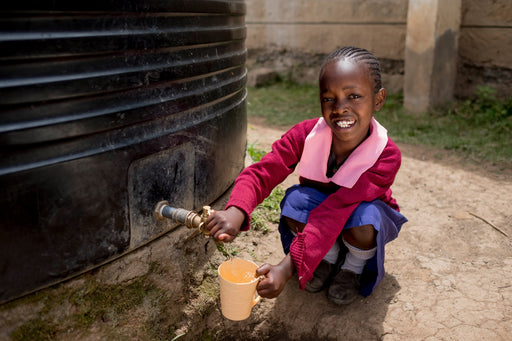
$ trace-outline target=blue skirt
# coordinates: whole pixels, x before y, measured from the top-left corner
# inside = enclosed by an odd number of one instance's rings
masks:
[[[373,291],[383,278],[385,273],[384,266],[384,245],[397,237],[402,226],[407,220],[404,216],[380,200],[377,199],[370,202],[363,202],[359,204],[346,223],[343,228],[344,229],[365,225],[373,225],[377,233],[376,241],[377,247],[377,251],[375,256],[367,262],[360,279],[361,284],[360,293],[364,296],[368,296]],[[281,217],[279,227],[283,249],[286,255],[289,253],[291,243],[295,237],[288,227],[283,217],[288,217],[302,223],[307,223],[310,212],[326,199],[329,195],[309,187],[298,185],[294,185],[288,189],[281,203]],[[341,250],[339,259],[348,251],[341,241],[341,234],[338,239]]]

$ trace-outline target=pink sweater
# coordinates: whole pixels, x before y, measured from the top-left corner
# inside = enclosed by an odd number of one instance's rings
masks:
[[[361,201],[371,201],[378,198],[398,211],[398,206],[392,197],[390,187],[393,182],[401,162],[401,155],[399,150],[389,137],[387,143],[375,162],[371,167],[363,171],[350,188],[341,186],[315,209],[311,211],[308,221],[302,233],[298,233],[291,246],[290,251],[297,273],[301,288],[312,278],[314,271],[322,259],[335,242],[349,217]],[[234,206],[244,211],[248,218],[244,223],[241,230],[249,230],[250,215],[254,208],[268,196],[274,187],[281,183],[286,177],[292,173],[302,157],[306,139],[320,119],[316,118],[299,123],[293,127],[272,145],[272,151],[267,154],[258,162],[244,169],[235,181],[235,185],[226,207]],[[372,136],[377,130],[372,127]]]

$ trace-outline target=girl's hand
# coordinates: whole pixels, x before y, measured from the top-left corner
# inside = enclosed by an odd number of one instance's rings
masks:
[[[290,255],[289,254],[277,265],[264,264],[256,270],[257,277],[264,275],[266,278],[260,281],[257,287],[258,294],[262,297],[269,298],[275,298],[281,293],[289,279],[293,276],[294,270],[294,265]]]
[[[210,236],[212,236],[216,242],[229,242],[233,241],[240,231],[241,226],[245,219],[245,213],[239,209],[231,205],[227,210],[214,211],[206,220],[207,227],[210,231]]]

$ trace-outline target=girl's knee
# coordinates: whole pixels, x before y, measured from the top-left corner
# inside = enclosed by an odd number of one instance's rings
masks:
[[[362,226],[351,227],[353,228],[343,230],[342,235],[344,240],[351,245],[361,249],[366,250],[373,248],[376,244],[376,238],[377,232],[372,225],[360,225]]]
[[[289,229],[295,233],[298,234],[296,233],[302,232],[306,224],[285,216],[284,218]]]

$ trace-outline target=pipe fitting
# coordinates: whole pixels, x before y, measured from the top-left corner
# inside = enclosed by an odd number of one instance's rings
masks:
[[[167,201],[160,201],[156,206],[154,212],[157,220],[162,220],[166,218],[178,223],[184,224],[187,228],[191,228],[198,229],[202,233],[207,236],[209,236],[209,231],[206,226],[206,221],[210,214],[215,211],[209,206],[203,206],[202,210],[198,213],[194,211],[178,208],[171,207]]]

